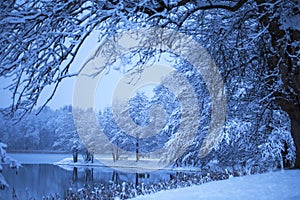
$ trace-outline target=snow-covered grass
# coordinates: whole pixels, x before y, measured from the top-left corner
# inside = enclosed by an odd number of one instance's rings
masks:
[[[141,196],[134,198],[136,200],[172,200],[191,199],[195,200],[199,199],[212,200],[218,199],[216,200],[228,199],[232,200],[236,199],[239,200],[241,199],[246,200],[248,199],[263,200],[261,199],[270,200],[268,199],[277,200],[287,199],[292,200],[300,200],[300,170],[286,170],[288,171],[267,172],[269,173],[262,174],[231,178],[226,180],[210,182],[202,185],[158,192],[153,194]]]

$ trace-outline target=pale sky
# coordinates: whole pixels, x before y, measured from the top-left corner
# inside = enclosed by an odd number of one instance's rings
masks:
[[[108,75],[104,75],[98,84],[97,95],[95,96],[96,108],[102,108],[111,105],[111,98],[113,94],[113,91],[117,84],[118,80],[122,79],[123,75],[120,71],[114,70],[113,67]],[[52,99],[47,105],[54,109],[57,109],[65,105],[72,105],[73,92],[75,83],[76,77],[67,78],[62,81]],[[78,53],[71,67],[71,71],[75,71],[79,70],[86,60],[91,54],[99,45],[98,40],[99,32],[95,31],[89,36],[83,44]],[[11,101],[11,94],[8,90],[4,90],[5,87],[10,84],[10,80],[0,77],[0,96],[1,100],[0,103],[0,107],[6,107],[10,105]],[[52,88],[49,86],[44,89],[41,95],[37,106],[41,106],[51,94]],[[144,87],[140,89],[145,92],[150,98],[153,94],[152,89],[156,84],[149,84]],[[165,65],[170,65],[163,58],[159,63]]]
[[[54,96],[47,105],[55,109],[59,108],[65,105],[71,105],[72,103],[73,87],[75,82],[76,76],[71,78],[67,78],[62,81],[57,90]],[[95,31],[89,36],[83,44],[78,53],[72,65],[71,66],[71,70],[75,72],[75,71],[79,70],[91,52],[99,45],[98,41],[98,37],[99,33]],[[10,105],[11,101],[11,93],[7,90],[3,89],[8,85],[9,85],[11,80],[0,77],[0,95],[1,99],[0,103],[0,107],[6,107]],[[48,86],[43,91],[38,102],[38,106],[41,106],[51,94],[52,87]]]

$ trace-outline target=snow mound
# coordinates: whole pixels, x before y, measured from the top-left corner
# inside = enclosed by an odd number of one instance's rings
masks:
[[[66,170],[72,171],[73,169],[73,167],[94,167],[103,166],[99,161],[95,160],[94,159],[94,163],[90,162],[87,162],[82,159],[83,158],[78,158],[78,162],[74,163],[73,160],[73,158],[66,158],[52,164],[57,165]]]
[[[239,177],[232,178],[225,180],[212,182],[197,186],[158,192],[153,194],[141,196],[134,198],[136,200],[172,200],[191,199],[195,200],[199,199],[212,200],[218,199],[219,200],[227,199],[234,200],[239,200],[241,199],[246,200],[250,200],[254,199],[258,200],[270,200],[268,199],[277,200],[285,199],[294,200],[300,200],[300,170],[290,170],[284,171],[271,172],[263,174],[254,175]]]

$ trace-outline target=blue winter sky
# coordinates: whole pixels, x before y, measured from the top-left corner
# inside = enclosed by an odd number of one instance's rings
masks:
[[[73,84],[74,86],[75,81],[75,77],[71,78],[68,78],[63,80],[61,84],[59,86],[53,98],[49,103],[48,106],[52,107],[53,108],[58,108],[64,105],[68,105],[72,104]],[[87,39],[80,49],[78,54],[75,59],[73,64],[71,67],[72,70],[75,71],[79,70],[82,65],[91,51],[96,48],[97,43],[98,39],[98,32],[93,32]],[[9,106],[12,100],[11,99],[11,94],[8,90],[4,90],[5,87],[10,84],[11,79],[5,79],[0,77],[0,94],[1,98],[0,107],[4,107]],[[47,99],[47,97],[51,94],[52,88],[51,86],[48,86],[42,94],[38,103],[38,106],[41,106],[43,102]]]
[[[55,109],[59,108],[65,105],[72,105],[72,100],[74,85],[76,77],[70,77],[72,78],[67,78],[62,81],[57,90],[53,98],[47,105]],[[87,58],[94,49],[99,45],[98,40],[99,32],[95,31],[89,36],[83,44],[78,53],[71,67],[72,72],[75,72],[79,70]],[[3,89],[10,84],[11,80],[0,77],[0,94],[1,98],[0,107],[5,107],[9,106],[12,100],[11,97],[11,93],[7,90]],[[37,106],[41,106],[47,99],[50,95],[52,91],[53,87],[51,86],[47,86],[42,94],[40,98]],[[112,88],[106,87],[102,87],[103,93],[109,93]],[[109,102],[103,102],[108,99],[102,99],[103,105],[105,105]],[[110,85],[110,84],[104,81],[105,82],[101,84]]]
[[[98,85],[96,98],[95,100],[96,104],[96,108],[103,108],[107,106],[111,105],[111,98],[113,94],[113,91],[117,84],[118,80],[122,79],[123,75],[120,71],[116,70],[112,68],[109,74],[103,76]],[[70,77],[72,78],[67,78],[62,81],[52,99],[47,105],[54,109],[57,109],[65,105],[71,105],[73,96],[74,85],[77,77]],[[91,54],[99,45],[98,38],[99,32],[95,31],[89,36],[83,44],[78,53],[71,67],[72,72],[76,72],[81,68],[83,64]],[[2,77],[0,77],[0,95],[1,99],[0,103],[0,107],[6,107],[10,105],[12,101],[11,92],[4,88],[8,86],[11,82],[11,79],[5,79]],[[43,104],[51,94],[53,87],[51,86],[47,86],[42,93],[40,97],[38,102],[37,107],[42,106]],[[140,91],[144,91],[150,98],[153,94],[152,89],[156,84],[149,84],[140,89]],[[169,65],[166,60],[167,59],[163,59],[158,63],[165,65],[165,66]]]

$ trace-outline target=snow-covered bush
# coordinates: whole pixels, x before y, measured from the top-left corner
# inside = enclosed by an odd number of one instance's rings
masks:
[[[269,116],[269,123],[267,126],[263,126],[260,131],[266,131],[266,129],[270,129],[271,131],[267,136],[265,142],[259,145],[258,148],[262,155],[262,162],[266,163],[266,166],[275,167],[282,167],[280,168],[292,166],[295,160],[295,148],[294,144],[293,139],[290,133],[290,121],[288,115],[284,112],[280,110],[271,110]]]
[[[295,159],[295,148],[290,131],[290,122],[286,113],[281,110],[276,109],[272,110],[266,110],[262,118],[262,122],[256,132],[255,126],[253,130],[253,124],[236,118],[227,121],[225,135],[223,139],[211,154],[200,162],[202,167],[212,172],[223,171],[232,175],[240,175],[256,173],[270,170],[278,168],[289,167],[293,166]]]
[[[216,173],[220,172],[231,175],[241,175],[261,172],[277,168],[289,167],[293,165],[295,158],[295,148],[290,131],[290,121],[288,115],[272,102],[272,100],[264,99],[267,103],[261,100],[261,96],[268,96],[268,92],[263,89],[257,93],[256,87],[260,87],[260,80],[257,73],[248,70],[245,77],[231,77],[227,82],[228,86],[236,85],[227,90],[227,114],[223,132],[221,139],[212,152],[204,158],[199,158],[198,153],[208,129],[210,117],[210,103],[209,94],[205,93],[205,88],[201,87],[201,79],[191,71],[192,76],[197,79],[192,81],[194,89],[199,93],[199,106],[202,110],[202,115],[200,119],[198,133],[188,151],[173,163],[174,166],[188,166],[199,167],[201,170]],[[167,156],[173,155],[171,147],[169,152],[167,152]],[[188,68],[184,62],[183,67]],[[195,106],[191,104],[191,110]],[[172,138],[170,139],[178,140],[178,138]]]
[[[9,166],[10,168],[18,170],[21,165],[19,162],[12,158],[6,155],[6,151],[7,145],[3,143],[0,140],[0,189],[5,189],[3,188],[8,187],[8,185],[5,179],[2,174],[2,170],[3,170],[2,164],[9,164]]]
[[[4,178],[2,174],[2,164],[4,164],[6,157],[6,152],[5,150],[7,146],[6,144],[0,142],[0,189],[5,189],[3,188],[8,187],[8,185]]]

